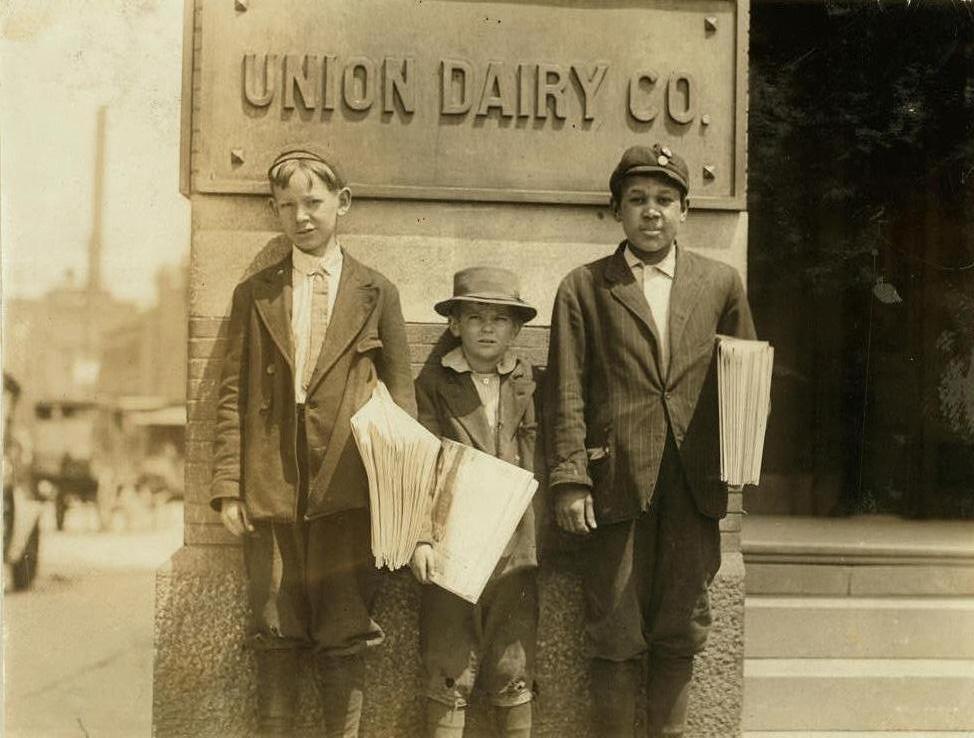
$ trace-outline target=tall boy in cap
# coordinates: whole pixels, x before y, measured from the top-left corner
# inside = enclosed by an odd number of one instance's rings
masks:
[[[384,276],[355,260],[341,248],[336,237],[338,219],[350,210],[351,194],[337,166],[310,148],[288,148],[275,159],[268,170],[272,197],[269,203],[280,224],[287,255],[277,263],[242,281],[234,291],[219,395],[211,502],[229,531],[243,538],[246,573],[253,619],[252,645],[256,653],[259,735],[291,736],[296,710],[298,651],[312,648],[323,701],[327,736],[357,736],[363,695],[363,651],[382,642],[384,633],[371,614],[379,580],[371,558],[367,477],[350,432],[350,417],[368,400],[377,379],[383,379],[397,403],[414,413],[414,396],[404,324],[397,290]]]
[[[636,692],[645,680],[647,695],[647,735],[682,735],[694,655],[703,649],[711,622],[707,590],[720,564],[719,519],[726,514],[727,490],[719,475],[719,446],[714,358],[716,334],[754,338],[754,326],[741,282],[735,269],[680,248],[675,237],[688,214],[689,179],[687,165],[666,146],[628,148],[610,177],[611,207],[626,236],[613,254],[573,270],[564,278],[557,293],[551,324],[546,425],[549,477],[557,522],[562,529],[585,537],[586,642],[592,669],[591,689],[597,735],[633,736]]]
[[[463,736],[466,704],[477,680],[495,709],[496,723],[503,736],[528,738],[531,728],[532,677],[538,619],[537,563],[535,510],[529,505],[476,606],[429,582],[437,563],[436,540],[418,544],[410,564],[416,577],[423,585],[420,630],[420,643],[426,679],[428,735],[440,738]],[[453,297],[435,304],[435,311],[449,318],[449,330],[460,342],[437,363],[426,367],[417,380],[418,419],[433,433],[473,447],[528,470],[539,471],[535,458],[537,427],[532,367],[510,348],[523,323],[535,317],[536,311],[519,298],[516,275],[504,268],[472,267],[455,274]]]

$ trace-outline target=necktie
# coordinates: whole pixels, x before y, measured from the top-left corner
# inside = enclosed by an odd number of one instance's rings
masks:
[[[308,352],[303,369],[302,385],[305,390],[308,388],[321,351],[329,318],[329,290],[327,274],[320,270],[310,275],[312,284],[311,314],[309,323]]]

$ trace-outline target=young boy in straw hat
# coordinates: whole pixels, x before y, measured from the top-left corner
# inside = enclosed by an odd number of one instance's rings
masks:
[[[426,684],[428,734],[437,738],[463,735],[466,705],[476,681],[494,707],[497,726],[504,736],[529,737],[531,728],[532,675],[538,619],[537,563],[535,509],[529,505],[476,606],[429,582],[437,563],[436,541],[420,542],[414,553],[410,568],[423,585],[420,640]],[[437,312],[449,318],[449,330],[460,344],[420,374],[416,385],[419,420],[433,433],[468,445],[534,472],[537,428],[532,367],[510,348],[523,323],[535,317],[537,311],[520,299],[516,275],[505,269],[477,266],[455,273],[453,296],[434,305]]]

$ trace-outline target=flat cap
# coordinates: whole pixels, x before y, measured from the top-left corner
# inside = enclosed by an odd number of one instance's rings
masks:
[[[282,149],[277,155],[267,170],[268,178],[273,179],[275,170],[281,165],[289,161],[306,161],[315,162],[323,166],[330,172],[335,183],[338,187],[345,187],[346,181],[338,166],[327,159],[323,153],[313,145],[289,145]]]
[[[685,195],[689,193],[689,170],[684,160],[672,152],[669,147],[656,143],[652,147],[642,146],[632,146],[625,151],[610,178],[610,189],[614,197],[619,197],[622,180],[629,175],[655,173],[663,175],[680,187]]]

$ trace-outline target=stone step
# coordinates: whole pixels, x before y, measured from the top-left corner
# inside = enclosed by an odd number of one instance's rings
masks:
[[[859,563],[882,560],[911,561],[948,561],[974,563],[974,521],[909,520],[883,515],[834,518],[753,515],[745,517],[742,524],[742,549],[746,555],[771,556],[783,561],[790,557],[813,557],[823,560]]]
[[[884,598],[747,596],[745,611],[745,658],[889,659],[974,659],[974,597],[888,597]]]
[[[745,686],[743,728],[748,731],[801,731],[803,736],[815,731],[909,731],[911,736],[923,731],[974,731],[974,660],[898,659],[747,659],[744,666]]]
[[[745,517],[742,526],[742,549],[747,567],[746,593],[756,595],[800,595],[880,597],[885,596],[974,596],[974,521],[925,521],[905,520],[889,516],[866,516],[838,519],[754,515]]]
[[[782,595],[884,597],[946,597],[955,596],[974,597],[974,565],[951,563],[921,564],[887,564],[883,563],[848,565],[837,563],[795,562],[786,563],[766,561],[745,553],[746,569],[746,590],[748,595]]]
[[[971,731],[912,731],[907,732],[899,731],[816,731],[799,730],[795,731],[744,731],[741,738],[971,738]]]

